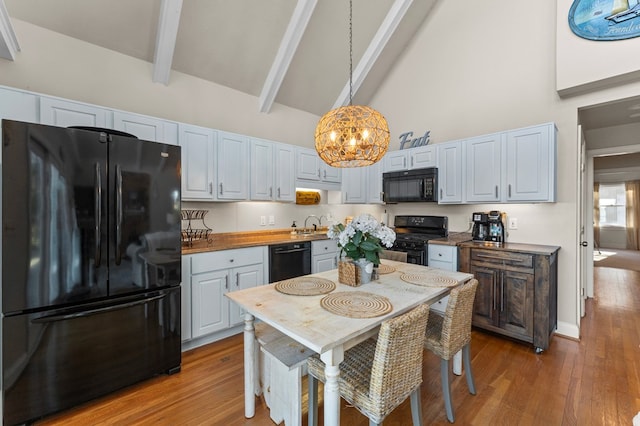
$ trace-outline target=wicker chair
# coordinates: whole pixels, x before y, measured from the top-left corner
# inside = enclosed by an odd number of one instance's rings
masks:
[[[470,359],[471,324],[475,295],[478,283],[475,278],[460,287],[453,289],[450,294],[448,303],[443,317],[433,311],[430,312],[426,332],[425,348],[438,355],[441,359],[441,380],[447,418],[450,422],[454,423],[454,414],[451,399],[450,384],[449,361],[458,351],[462,350],[463,361],[469,392],[475,396],[476,392]]]
[[[420,386],[422,382],[422,367],[424,336],[429,310],[428,305],[422,305],[409,312],[383,322],[376,340],[372,338],[357,345],[345,352],[343,361],[340,365],[339,388],[341,397],[370,419],[370,425],[380,425],[385,417],[410,396],[413,421],[414,425],[422,425]],[[317,379],[325,383],[325,365],[316,354],[308,359],[309,385],[309,426],[317,426]]]

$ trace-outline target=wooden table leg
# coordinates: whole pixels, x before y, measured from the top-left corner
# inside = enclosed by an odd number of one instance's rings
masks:
[[[245,403],[245,418],[252,418],[255,414],[255,396],[256,380],[255,373],[258,360],[256,359],[254,319],[253,315],[245,312],[244,339],[244,381]]]
[[[325,371],[324,398],[324,421],[326,426],[339,426],[340,422],[340,395],[338,381],[340,373],[339,364],[344,360],[344,351],[342,345],[319,355],[325,364]]]

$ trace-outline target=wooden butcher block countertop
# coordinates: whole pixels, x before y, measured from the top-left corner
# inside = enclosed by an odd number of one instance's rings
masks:
[[[209,243],[205,240],[194,241],[191,245],[183,243],[182,250],[183,255],[232,249],[296,242],[301,242],[317,240],[327,240],[326,229],[321,229],[313,233],[306,234],[300,233],[292,235],[290,229],[277,229],[279,230],[259,231],[249,231],[211,234]]]

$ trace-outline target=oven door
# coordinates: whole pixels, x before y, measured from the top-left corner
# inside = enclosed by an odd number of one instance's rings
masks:
[[[407,258],[406,262],[408,263],[426,266],[427,262],[427,253],[426,246],[424,250],[419,250],[403,248],[398,247],[394,246],[391,250],[394,252],[401,252],[407,254]]]
[[[407,263],[426,266],[427,264],[427,259],[426,252],[423,250],[407,250]]]

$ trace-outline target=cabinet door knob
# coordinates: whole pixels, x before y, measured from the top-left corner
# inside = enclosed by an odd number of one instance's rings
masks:
[[[221,196],[223,193],[223,183],[220,183],[219,186],[219,192]]]
[[[211,181],[209,184],[209,193],[212,194],[213,192],[213,184]]]

